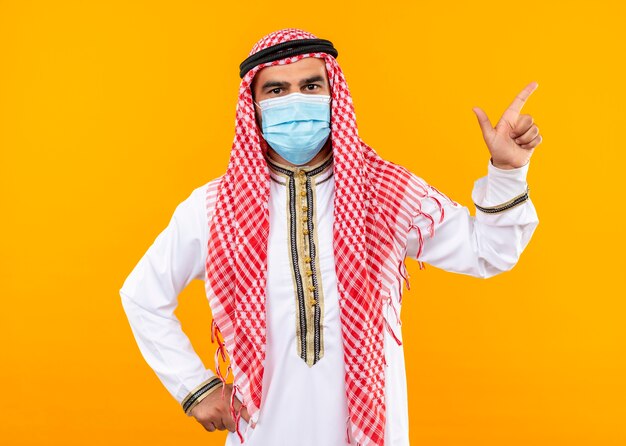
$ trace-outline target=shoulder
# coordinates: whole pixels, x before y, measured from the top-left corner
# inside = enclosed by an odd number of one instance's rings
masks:
[[[422,177],[417,175],[404,166],[376,156],[369,164],[369,172],[371,185],[378,196],[387,198],[394,197],[396,201],[401,197],[418,200],[427,196],[430,190],[430,186]],[[419,206],[419,202],[414,204]]]
[[[441,201],[453,206],[458,206],[458,203],[453,200],[422,177],[418,175],[408,168],[390,161],[386,161],[387,172],[385,174],[386,182],[392,187],[403,190],[408,196],[419,201],[418,206],[422,206],[422,201],[429,199],[436,201]]]
[[[428,183],[421,177],[415,174],[406,167],[389,160],[383,158],[375,152],[375,150],[366,144],[363,144],[367,170],[373,187],[377,189],[381,188],[394,190],[403,193],[408,189],[413,189],[424,190],[428,187]]]
[[[193,189],[183,201],[179,203],[175,210],[174,217],[187,220],[195,216],[206,220],[207,212],[210,213],[214,207],[222,177],[220,176],[205,183]]]

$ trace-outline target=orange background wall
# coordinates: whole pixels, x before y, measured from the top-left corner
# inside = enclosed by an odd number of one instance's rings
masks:
[[[282,27],[301,27],[333,41],[353,95],[361,136],[383,156],[404,165],[464,205],[471,206],[472,181],[485,174],[488,156],[472,106],[481,106],[495,123],[518,92],[533,79],[540,84],[522,111],[533,115],[544,138],[532,160],[528,179],[541,224],[515,270],[485,281],[410,264],[413,289],[405,295],[403,311],[412,444],[421,446],[626,445],[626,342],[624,190],[626,99],[624,53],[626,11],[622,2],[371,2],[364,2],[41,1],[0,1],[0,287],[3,307],[0,313],[0,443],[8,445],[222,445],[225,433],[209,433],[181,410],[140,356],[117,293],[129,272],[169,220],[176,205],[197,187],[224,172],[232,140],[239,65],[257,38]],[[214,347],[209,340],[210,313],[201,282],[193,282],[182,294],[178,316],[206,365],[212,367]]]

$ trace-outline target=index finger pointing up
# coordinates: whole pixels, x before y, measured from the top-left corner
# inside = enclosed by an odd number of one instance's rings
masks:
[[[537,82],[533,81],[524,88],[516,97],[510,105],[506,112],[511,113],[515,113],[516,117],[520,113],[523,106],[529,97],[534,91],[538,86]]]

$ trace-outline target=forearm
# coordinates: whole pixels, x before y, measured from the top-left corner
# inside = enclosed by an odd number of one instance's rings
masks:
[[[124,293],[120,292],[123,307],[125,311],[133,334],[141,353],[147,363],[154,371],[162,383],[174,398],[181,403],[188,394],[200,384],[215,375],[210,369],[206,369],[201,359],[194,349],[187,335],[183,332],[180,322],[174,314],[160,314],[152,309],[148,309],[141,306]]]
[[[511,269],[516,264],[529,241],[538,223],[537,214],[531,200],[523,197],[527,189],[526,178],[527,166],[509,171],[503,171],[490,165],[487,176],[476,181],[472,195],[475,204],[484,209],[484,212],[477,209],[475,218],[471,216],[467,207],[445,203],[445,217],[443,222],[436,224],[433,237],[427,237],[428,231],[421,231],[425,236],[419,258],[415,256],[419,242],[415,232],[409,233],[409,245],[408,256],[448,271],[486,278]],[[426,212],[436,212],[427,198],[422,209]],[[418,218],[416,224],[424,228],[426,220]]]

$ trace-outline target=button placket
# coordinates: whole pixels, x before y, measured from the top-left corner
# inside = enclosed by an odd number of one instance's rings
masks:
[[[322,164],[307,171],[298,167],[291,169],[279,167],[286,179],[289,198],[287,204],[289,221],[288,226],[293,278],[296,294],[296,322],[298,354],[310,367],[323,357],[323,293],[319,268],[319,260],[317,250],[317,240],[315,210],[315,185],[316,177],[327,169],[331,163],[329,159]]]

